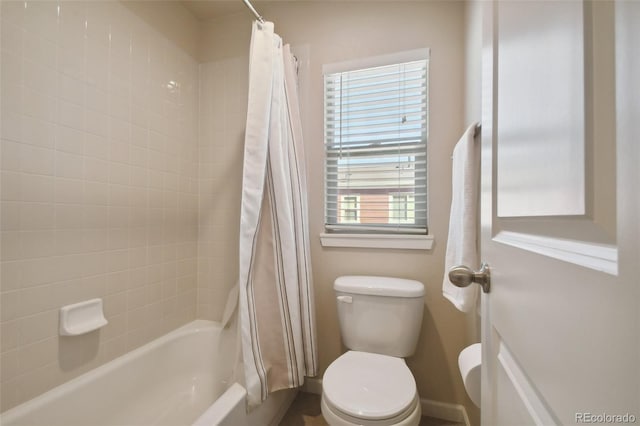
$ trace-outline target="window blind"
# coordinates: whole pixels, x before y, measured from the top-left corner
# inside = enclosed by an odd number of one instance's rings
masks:
[[[427,233],[427,128],[428,59],[344,72],[328,73],[324,75],[325,109],[325,228],[329,231],[406,233]]]

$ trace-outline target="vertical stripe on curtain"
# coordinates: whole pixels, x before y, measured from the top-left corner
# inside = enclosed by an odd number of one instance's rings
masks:
[[[274,33],[273,23],[260,24],[254,21],[250,53],[249,94],[245,142],[240,237],[239,292],[239,311],[243,361],[249,406],[254,406],[265,400],[270,392],[303,385],[304,377],[317,375],[317,357],[313,292],[311,276],[304,157],[294,61],[288,46],[283,46],[281,38]]]

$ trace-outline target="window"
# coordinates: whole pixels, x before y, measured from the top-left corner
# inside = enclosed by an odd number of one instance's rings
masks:
[[[339,219],[340,223],[359,223],[359,196],[355,195],[341,195],[341,203]]]
[[[427,234],[427,149],[428,49],[406,52],[395,58],[376,58],[347,66],[341,65],[342,70],[333,71],[325,67],[324,82],[325,100],[325,227],[328,232],[347,232]],[[374,66],[362,66],[367,61]]]
[[[389,210],[390,214],[389,223],[414,223],[415,219],[415,199],[413,194],[407,193],[403,194],[393,194],[389,196]]]

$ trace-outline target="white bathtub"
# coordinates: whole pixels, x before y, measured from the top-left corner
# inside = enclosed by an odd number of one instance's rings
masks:
[[[270,425],[277,424],[295,396],[295,390],[274,392],[264,404],[247,415],[245,408],[245,389],[238,384],[230,382],[235,354],[235,330],[222,330],[219,323],[201,320],[196,320],[110,362],[84,374],[2,414],[0,422],[3,426],[25,425],[32,426],[131,426],[164,425],[169,426],[188,425],[207,426],[220,425],[239,426]]]

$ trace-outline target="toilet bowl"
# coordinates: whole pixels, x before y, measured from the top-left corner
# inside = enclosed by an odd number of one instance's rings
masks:
[[[324,417],[330,425],[374,425],[378,426],[397,425],[419,425],[421,410],[414,378],[403,359],[384,355],[354,351],[348,351],[333,362],[326,371],[323,380],[323,391],[321,408]]]
[[[367,425],[371,426],[418,425],[420,421],[421,411],[415,380],[404,359],[414,353],[420,331],[424,306],[424,285],[417,281],[385,277],[348,276],[339,278],[334,282],[342,341],[349,350],[330,364],[323,377],[323,387],[321,407],[324,418],[332,426]]]

